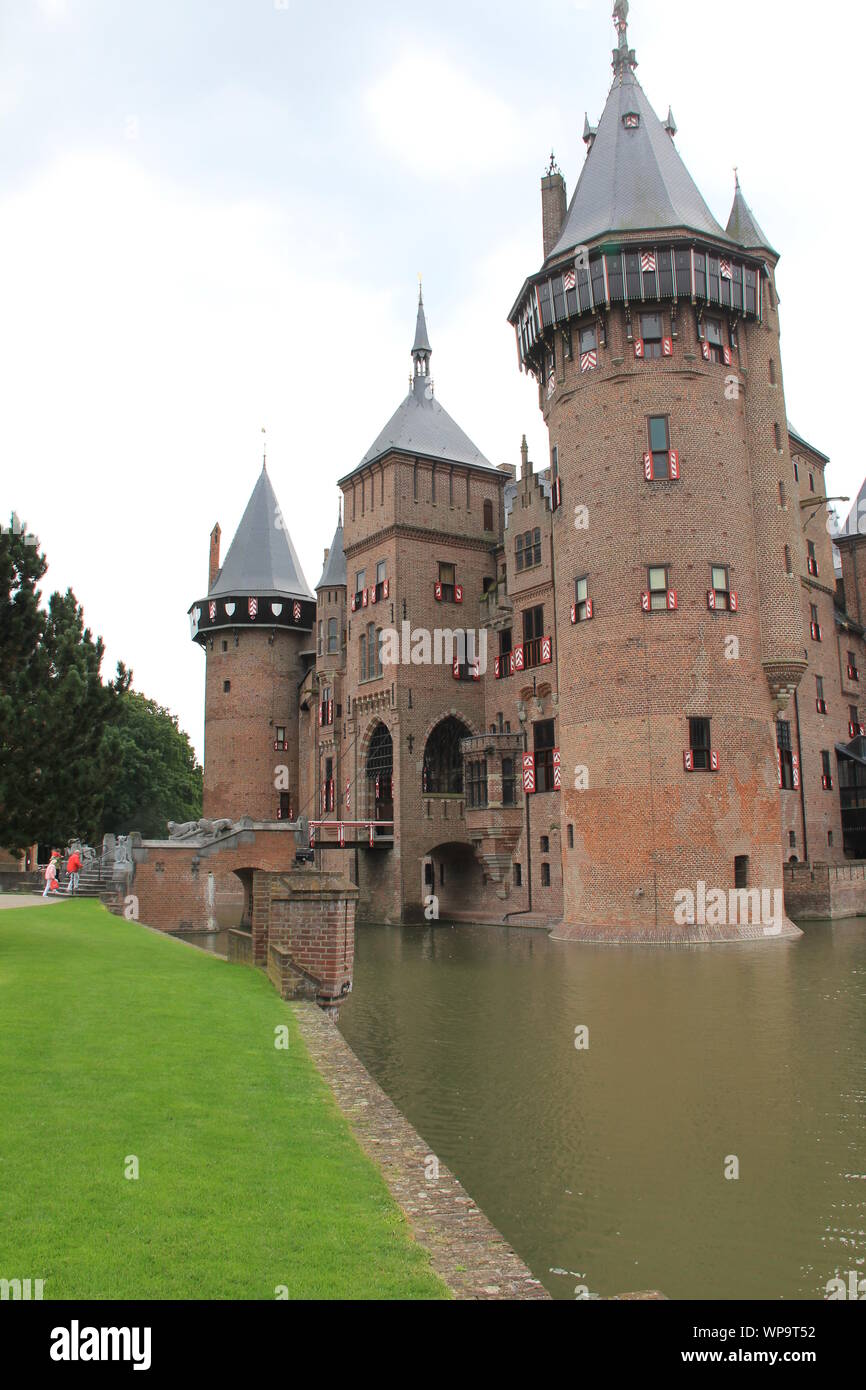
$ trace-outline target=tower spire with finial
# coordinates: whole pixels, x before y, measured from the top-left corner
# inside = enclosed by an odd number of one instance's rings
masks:
[[[613,12],[613,20],[618,36],[618,47],[613,52],[613,67],[615,76],[622,82],[624,76],[627,70],[633,71],[637,66],[635,51],[629,48],[627,30],[628,24],[629,0],[616,0]]]
[[[432,349],[429,341],[424,308],[421,277],[419,273],[419,293],[415,337],[412,349],[412,354],[414,366],[413,379],[413,385],[416,392],[425,390],[429,382],[429,371]]]

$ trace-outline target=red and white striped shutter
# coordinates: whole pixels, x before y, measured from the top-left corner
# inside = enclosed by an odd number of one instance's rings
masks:
[[[494,661],[494,677],[499,680],[500,677],[500,658],[495,656]]]
[[[542,664],[547,664],[551,662],[552,656],[552,647],[551,638],[548,636],[542,638],[541,645],[541,660]]]
[[[676,590],[667,590],[667,605],[669,610],[676,610],[678,607],[678,595]]]
[[[796,753],[792,753],[793,788],[796,790],[800,788],[800,774],[799,755]]]
[[[573,625],[577,623],[577,608],[576,604],[572,604],[570,609],[571,617],[571,622]]]
[[[295,622],[300,622],[301,618],[301,603],[296,601],[293,605],[293,617]]]
[[[389,578],[386,578],[383,583],[383,597],[388,600],[389,597]]]
[[[730,611],[735,612],[739,611],[739,600],[737,591],[731,591],[729,595],[729,605]]]
[[[687,771],[694,771],[694,758],[692,750],[688,749],[683,752],[684,768]]]
[[[650,593],[647,591],[642,592],[640,597],[641,607],[644,612],[650,612]]]
[[[371,848],[374,846],[374,827],[373,823],[370,823],[369,828],[369,844]]]
[[[586,604],[586,616],[587,620],[592,619],[594,615],[594,601],[591,599],[587,599]]]
[[[724,345],[723,350],[723,357],[725,365],[732,365],[732,354],[730,348]]]
[[[436,582],[434,585],[434,596],[437,601],[442,601],[442,586],[441,582]]]
[[[353,593],[351,597],[351,611],[354,612],[356,611],[356,595]]]
[[[561,789],[561,754],[559,748],[553,750],[553,777],[554,789]]]
[[[350,780],[349,778],[346,779],[345,794],[345,803],[346,809],[350,809]]]
[[[377,585],[372,585],[369,590],[369,601],[371,605],[375,605],[377,601]]]
[[[344,822],[340,819],[339,826],[339,843],[341,848],[344,847],[345,841],[345,831]]]
[[[562,498],[561,478],[557,477],[554,484],[554,506],[556,510],[561,506]]]
[[[510,675],[514,673],[515,667],[515,658],[513,650],[507,655],[508,669],[507,675]]]
[[[653,456],[649,451],[643,454],[644,475],[646,480],[654,480]]]
[[[463,585],[455,585],[454,593],[455,603],[463,603]]]
[[[214,622],[216,618],[217,607],[216,602],[212,601],[209,604],[209,613],[210,621]]]
[[[669,451],[669,469],[671,479],[678,480],[680,477],[680,463],[678,450],[674,449]]]
[[[327,783],[323,781],[321,789],[321,800],[322,814],[324,815],[327,810]]]
[[[534,793],[536,784],[535,767],[535,762],[534,755],[530,753],[523,754],[523,785],[524,793],[529,794]]]
[[[362,606],[366,608],[368,605],[369,599],[368,588],[365,587],[362,592]]]
[[[777,766],[778,784],[779,788],[783,788],[783,779],[782,760],[781,749],[777,746]]]
[[[644,358],[644,340],[638,337],[634,342],[634,350],[635,358],[639,359]]]
[[[718,771],[720,764],[719,755],[717,751],[713,750],[710,756],[710,765],[712,771]]]
[[[702,344],[702,355],[704,359],[708,361],[711,359],[710,348],[709,344],[705,341]]]
[[[454,659],[452,667],[452,672],[454,680],[458,680],[460,676],[460,664],[458,659]]]
[[[320,728],[323,724],[323,717],[322,706],[320,702],[318,709],[318,723]]]
[[[479,681],[481,677],[480,668],[480,657],[475,657],[471,663],[471,673],[473,681]]]
[[[707,591],[707,601],[708,609],[715,612],[716,606],[716,594],[714,589]]]
[[[328,704],[328,724],[331,725],[333,724],[333,699],[329,699]]]
[[[513,653],[513,670],[522,671],[524,668],[524,654],[523,647],[517,647]]]
[[[671,357],[673,354],[673,345],[671,337],[663,337],[662,342],[662,355],[666,357]]]

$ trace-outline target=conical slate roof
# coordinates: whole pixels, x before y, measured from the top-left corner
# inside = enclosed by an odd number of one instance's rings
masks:
[[[340,521],[335,532],[323,570],[322,575],[316,587],[318,590],[329,587],[345,586],[347,582],[347,569],[343,541],[343,527]]]
[[[492,466],[474,444],[434,397],[428,378],[416,378],[412,389],[365,454],[358,467],[363,467],[393,450],[415,454],[451,462],[488,468]]]
[[[314,598],[305,578],[296,552],[283,520],[282,514],[266,468],[263,467],[224,562],[207,597],[243,595],[275,595],[306,599]]]
[[[742,194],[738,178],[737,180],[734,199],[727,226],[727,233],[739,245],[748,249],[764,249],[776,254],[769,241],[757,222]]]
[[[730,239],[713,216],[676,149],[672,139],[651,106],[631,67],[623,63],[613,83],[566,217],[563,232],[548,259],[609,234],[686,228],[724,243]],[[625,117],[637,115],[637,124],[626,124]]]

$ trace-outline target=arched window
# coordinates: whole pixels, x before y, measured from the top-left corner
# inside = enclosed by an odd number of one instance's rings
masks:
[[[460,746],[461,740],[471,736],[471,731],[457,718],[449,716],[438,724],[432,731],[426,743],[423,765],[423,792],[430,793],[463,794],[463,760]]]
[[[494,526],[493,515],[493,503],[489,500],[485,500],[483,506],[483,529],[486,531],[492,531]]]
[[[378,723],[371,738],[366,759],[367,803],[377,821],[393,822],[393,747],[391,733],[384,724]],[[376,834],[389,835],[393,833],[392,825],[378,828]]]

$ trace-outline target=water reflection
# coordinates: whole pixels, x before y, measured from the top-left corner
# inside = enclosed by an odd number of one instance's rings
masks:
[[[674,950],[573,945],[553,942],[543,933],[489,927],[363,928],[358,931],[354,993],[343,1007],[340,1026],[363,1062],[556,1297],[573,1297],[578,1282],[603,1295],[655,1286],[674,1298],[818,1298],[837,1271],[865,1270],[866,1163],[862,1139],[866,921],[806,924],[801,940]],[[589,1028],[589,1049],[575,1050],[575,1028]],[[739,1159],[739,1180],[724,1179],[728,1156]]]

